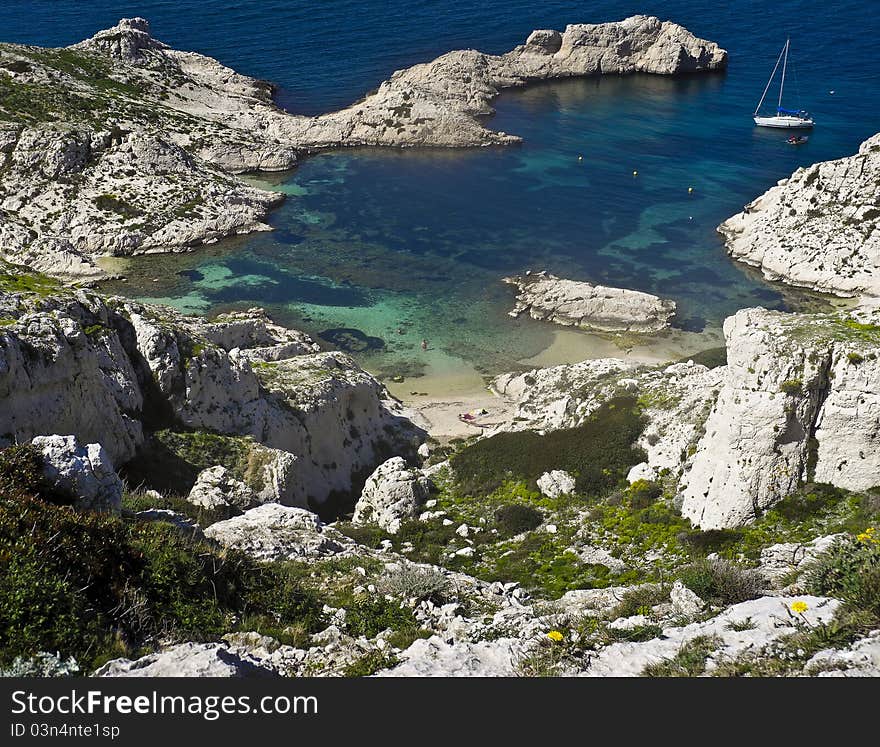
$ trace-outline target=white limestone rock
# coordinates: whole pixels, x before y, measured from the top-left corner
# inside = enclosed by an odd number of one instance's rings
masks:
[[[880,133],[863,142],[856,155],[799,168],[794,174],[746,206],[746,210],[730,218],[717,228],[725,238],[728,252],[735,258],[758,268],[769,279],[843,296],[880,295],[880,211],[877,206],[880,195]]]
[[[233,518],[212,524],[205,529],[205,536],[224,546],[238,549],[261,561],[317,558],[334,555],[342,551],[345,544],[349,544],[346,538],[324,526],[316,514],[301,508],[284,506],[277,504],[264,504]]]
[[[850,313],[804,315],[745,308],[724,322],[728,360],[724,382],[693,459],[693,465],[681,486],[683,514],[705,530],[743,525],[795,490],[802,479],[813,479],[856,491],[874,487],[880,462],[880,363],[877,359],[880,336],[874,331],[880,316],[876,310],[861,309]]]
[[[804,669],[807,674],[823,677],[880,677],[880,631],[874,631],[872,634],[855,642],[845,649],[827,649],[816,653],[806,665]]]
[[[692,618],[701,612],[705,606],[705,602],[696,594],[688,588],[680,581],[676,579],[670,591],[670,600],[673,606],[675,613],[687,618]]]
[[[762,549],[760,555],[760,570],[763,576],[773,583],[778,583],[790,575],[807,567],[844,535],[838,534],[819,537],[807,543],[778,543]]]
[[[265,667],[258,661],[231,651],[227,643],[182,643],[134,660],[124,658],[111,660],[98,669],[93,676],[98,677],[258,677],[272,677],[277,676],[274,671]]]
[[[551,470],[553,471],[543,473],[537,480],[537,485],[541,493],[548,498],[555,498],[573,493],[576,487],[575,479],[567,472],[562,470]]]
[[[99,443],[82,445],[75,436],[52,435],[36,437],[32,441],[32,445],[41,451],[43,458],[43,477],[54,491],[73,499],[73,504],[78,510],[115,511],[120,510],[123,484],[113,467],[108,454]]]
[[[668,327],[670,318],[675,314],[676,303],[647,293],[625,289],[615,288],[564,279],[540,271],[540,273],[504,278],[504,282],[513,285],[518,289],[516,306],[509,314],[514,317],[526,312],[534,319],[553,322],[562,325],[604,331],[650,333],[656,333]]]
[[[519,641],[505,637],[490,641],[448,643],[437,635],[427,639],[419,639],[399,655],[401,663],[376,674],[381,677],[488,677],[511,676],[515,674],[516,654],[521,646]]]
[[[408,467],[404,458],[393,457],[379,466],[367,480],[354,511],[353,522],[357,524],[374,523],[392,533],[399,531],[400,525],[403,520],[417,517],[428,498],[430,490],[430,482],[420,471]]]
[[[787,610],[795,600],[804,601],[809,609],[802,615],[806,623],[813,626],[830,622],[839,604],[836,600],[821,597],[805,596],[800,597],[764,597],[734,605],[708,621],[691,623],[682,627],[665,628],[660,637],[637,643],[624,642],[610,644],[590,658],[588,666],[581,676],[592,677],[620,677],[639,676],[646,666],[674,658],[684,644],[700,635],[717,638],[706,666],[710,672],[717,660],[724,658],[732,659],[747,651],[759,651],[765,646],[798,630],[797,616]],[[732,630],[730,623],[740,623],[749,619],[753,627],[743,630]]]
[[[214,509],[231,506],[242,509],[252,508],[258,502],[254,493],[244,482],[237,479],[224,467],[218,465],[207,469],[199,473],[195,484],[187,497],[188,502],[200,507],[208,509]]]

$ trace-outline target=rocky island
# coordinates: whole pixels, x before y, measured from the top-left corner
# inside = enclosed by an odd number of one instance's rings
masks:
[[[664,74],[718,70],[726,66],[727,54],[714,43],[696,38],[679,25],[644,16],[635,16],[617,23],[568,26],[565,31],[535,31],[524,44],[503,55],[488,55],[472,50],[451,52],[433,61],[397,72],[366,98],[344,110],[315,117],[293,116],[273,104],[271,84],[241,75],[204,55],[174,50],[151,36],[149,23],[143,18],[127,19],[85,41],[60,50],[0,43],[0,250],[4,258],[68,280],[94,280],[106,275],[95,262],[97,257],[186,250],[223,237],[268,228],[263,218],[282,196],[247,186],[235,174],[290,169],[304,156],[321,149],[364,145],[458,147],[515,143],[518,137],[486,129],[481,119],[493,112],[489,103],[503,89],[535,81],[577,76],[642,72]]]
[[[526,312],[534,319],[585,329],[616,332],[655,333],[668,327],[670,318],[675,314],[675,302],[642,292],[562,279],[543,271],[514,277],[504,278],[504,282],[517,287],[517,303],[509,315],[516,317]]]
[[[0,263],[0,670],[4,675],[189,676],[877,676],[880,672],[880,505],[875,477],[880,466],[880,314],[871,304],[823,314],[742,309],[724,322],[725,349],[654,365],[612,358],[503,374],[491,384],[513,415],[479,436],[442,443],[414,425],[407,410],[346,354],[323,351],[307,334],[275,324],[260,308],[204,319],[66,284],[58,278],[97,278],[97,254],[174,250],[259,225],[276,197],[242,185],[232,172],[289,166],[310,149],[362,143],[468,145],[510,142],[477,121],[499,89],[543,78],[602,73],[700,71],[723,67],[726,53],[673,24],[637,15],[619,23],[538,32],[506,56],[459,51],[400,73],[352,108],[320,117],[292,117],[272,105],[271,88],[197,54],[175,52],[151,37],[145,20],[131,19],[68,50],[0,46],[2,251],[26,264]],[[875,217],[861,201],[853,214],[844,200],[862,199],[874,149],[868,145],[853,163],[813,166],[764,197],[736,225],[755,253],[784,211],[807,210],[803,233],[790,237],[813,251],[808,203],[852,219],[852,278],[832,263],[822,287],[865,294]],[[533,275],[512,279],[535,312],[562,323],[618,324],[629,330],[665,326],[675,307],[653,296]],[[772,271],[795,284],[806,276],[776,252]]]

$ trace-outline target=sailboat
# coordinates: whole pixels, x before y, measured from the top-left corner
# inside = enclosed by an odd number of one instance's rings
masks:
[[[763,127],[794,129],[808,129],[814,127],[814,122],[809,113],[802,110],[790,110],[782,107],[782,101],[790,44],[790,39],[787,39],[754,113],[753,118],[756,125]],[[782,63],[782,73],[777,107],[775,115],[765,116],[759,114],[773,80],[779,67]]]

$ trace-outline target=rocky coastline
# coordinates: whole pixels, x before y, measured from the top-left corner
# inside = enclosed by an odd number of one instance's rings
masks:
[[[63,283],[35,266],[68,279],[96,278],[95,255],[188,248],[199,241],[258,226],[275,197],[240,185],[232,171],[288,167],[308,149],[351,143],[497,145],[513,138],[483,128],[476,119],[501,88],[543,78],[603,73],[703,71],[724,66],[725,52],[673,25],[638,15],[620,23],[533,32],[526,44],[501,57],[461,51],[396,74],[362,103],[325,117],[295,118],[274,108],[269,87],[197,54],[176,52],[151,37],[145,20],[133,18],[66,51],[0,45],[0,78],[70,94],[50,103],[68,108],[63,124],[28,121],[5,125],[0,138],[3,250],[31,265],[0,263],[0,566],[0,674],[7,676],[671,676],[880,676],[880,504],[875,477],[880,466],[880,313],[872,303],[823,315],[744,309],[725,320],[725,348],[655,366],[614,357],[503,375],[491,384],[510,415],[479,436],[442,443],[412,423],[412,414],[346,354],[323,351],[307,334],[276,324],[259,308],[209,320]],[[833,243],[835,204],[859,198],[834,257],[850,245],[851,275],[836,264],[812,281],[779,251],[759,260],[789,282],[868,296],[875,226],[866,179],[873,179],[876,136],[853,158],[800,171],[722,229],[754,263],[785,211],[807,210],[800,241],[810,258],[812,235]],[[565,324],[617,325],[628,331],[656,331],[667,324],[675,306],[656,297],[537,274],[510,279],[524,297],[520,311]],[[112,121],[89,122],[71,106],[98,82]],[[154,121],[131,103],[145,96],[162,102]],[[396,120],[381,129],[375,123],[392,107]],[[21,116],[48,104],[33,96]]]
[[[208,56],[174,50],[151,36],[149,23],[143,18],[122,19],[118,25],[70,47],[56,50],[0,43],[0,84],[5,95],[0,100],[0,244],[4,258],[68,280],[92,282],[107,275],[94,261],[99,257],[189,250],[228,236],[269,228],[263,219],[282,196],[246,186],[235,174],[292,169],[300,158],[318,150],[362,145],[460,147],[517,143],[519,137],[486,129],[482,119],[493,111],[489,103],[501,90],[535,81],[590,75],[643,72],[666,75],[721,70],[728,54],[713,43],[695,37],[679,25],[645,16],[634,16],[618,23],[568,26],[565,31],[535,30],[524,43],[505,55],[488,55],[472,50],[451,52],[433,61],[398,71],[365,99],[343,110],[314,117],[290,115],[273,104],[271,84],[239,74]]]

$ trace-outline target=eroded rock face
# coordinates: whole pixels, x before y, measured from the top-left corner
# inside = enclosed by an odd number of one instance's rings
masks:
[[[534,319],[593,330],[647,333],[658,332],[668,327],[670,318],[674,315],[676,306],[675,302],[637,291],[596,285],[559,278],[544,272],[504,278],[504,282],[516,286],[518,290],[516,307],[509,314],[514,317],[527,312]]]
[[[748,522],[793,491],[802,479],[813,479],[857,491],[874,486],[880,462],[880,363],[876,358],[880,338],[877,311],[861,310],[851,317],[842,314],[797,315],[747,308],[725,321],[728,355],[724,384],[708,420],[683,489],[682,513],[704,529],[730,527]]]
[[[107,453],[98,443],[81,444],[75,436],[52,435],[33,438],[32,444],[41,451],[44,459],[43,476],[53,490],[73,499],[75,508],[82,510],[115,511],[120,510],[123,485],[113,466]]]
[[[400,403],[390,397],[382,385],[343,353],[317,353],[307,336],[272,324],[260,312],[210,323],[163,308],[109,299],[88,291],[71,292],[49,284],[44,293],[0,293],[0,317],[19,321],[0,327],[0,445],[26,441],[35,436],[62,430],[87,443],[101,443],[118,467],[130,460],[144,441],[144,420],[154,427],[184,426],[232,436],[252,436],[256,444],[251,450],[247,483],[259,502],[276,499],[293,506],[321,505],[332,494],[347,494],[361,487],[352,481],[374,469],[391,454],[412,455],[425,435],[408,420]],[[4,264],[5,269],[28,276],[30,284],[50,283]]]
[[[407,467],[406,461],[400,457],[394,457],[381,464],[366,481],[360,498],[355,507],[353,522],[358,524],[373,523],[377,524],[391,533],[397,533],[403,520],[417,517],[429,496],[430,481],[418,470]]]
[[[855,156],[819,163],[800,169],[748,205],[745,211],[727,219],[718,229],[726,238],[728,252],[736,259],[759,268],[766,278],[844,296],[865,294],[880,295],[880,210],[877,206],[880,199],[880,133],[864,142]]]

